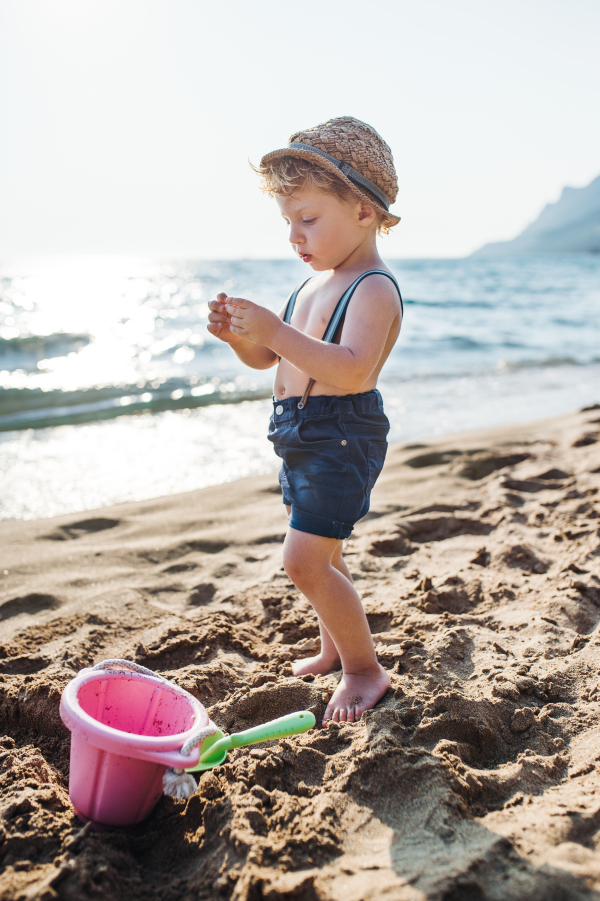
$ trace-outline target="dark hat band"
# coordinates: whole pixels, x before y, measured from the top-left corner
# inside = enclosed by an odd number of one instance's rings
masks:
[[[308,151],[324,158],[333,164],[350,180],[359,186],[369,191],[379,201],[386,211],[389,211],[390,202],[384,193],[372,181],[362,174],[346,163],[337,159],[329,154],[311,145],[298,142],[293,142],[288,145],[288,149],[292,149]]]

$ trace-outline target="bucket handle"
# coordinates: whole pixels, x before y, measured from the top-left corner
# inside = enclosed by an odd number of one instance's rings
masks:
[[[197,790],[196,782],[189,774],[185,773],[185,761],[183,768],[170,768],[166,771],[163,781],[165,793],[177,798],[187,798]],[[151,670],[135,662],[124,659],[114,658],[96,664],[92,670],[112,670],[118,672],[136,672],[158,678],[169,684],[168,680]],[[207,737],[217,732],[218,728],[213,721],[209,719],[209,723],[192,734],[181,748],[179,753],[183,756],[189,755],[191,751]]]
[[[92,667],[93,670],[113,670],[119,672],[136,672],[158,678],[165,682],[169,681],[159,674],[135,662],[124,659],[115,658],[101,662]]]

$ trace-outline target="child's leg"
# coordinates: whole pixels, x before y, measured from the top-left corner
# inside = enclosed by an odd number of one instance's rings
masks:
[[[309,674],[324,675],[341,668],[341,661],[336,646],[320,618],[317,615],[321,644],[319,654],[291,662],[294,675],[300,676]],[[353,579],[342,555],[343,549],[343,541],[338,541],[330,563],[352,583]],[[291,507],[286,505],[288,517],[291,513]]]
[[[284,545],[284,567],[293,582],[311,603],[324,627],[322,635],[324,642],[321,653],[333,654],[329,640],[337,650],[342,664],[343,676],[327,707],[323,721],[353,722],[360,717],[363,711],[372,708],[388,689],[390,682],[388,675],[377,662],[370,631],[360,599],[351,581],[341,568],[341,542],[289,528]],[[335,558],[340,568],[333,564]]]
[[[321,648],[319,654],[292,662],[292,667],[294,674],[300,676],[308,674],[324,675],[341,668],[341,659],[334,642],[320,618],[317,616],[321,642]],[[343,557],[343,541],[339,540],[337,544],[330,564],[347,578],[352,585],[353,582],[352,576]]]

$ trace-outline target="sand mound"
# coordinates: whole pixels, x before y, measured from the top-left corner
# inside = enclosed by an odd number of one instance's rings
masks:
[[[284,514],[272,475],[200,492],[40,523],[0,523],[6,572],[1,584],[0,715],[5,738],[0,741],[0,897],[8,899],[143,899],[149,901],[318,899],[432,901],[600,899],[599,807],[600,715],[600,443],[590,441],[590,413],[529,426],[444,439],[420,448],[394,448],[374,497],[372,510],[347,545],[348,562],[366,607],[380,660],[390,673],[393,688],[357,726],[341,725],[229,754],[226,764],[199,777],[199,792],[186,802],[163,798],[149,820],[129,830],[95,834],[74,819],[67,792],[69,736],[57,713],[61,690],[80,668],[112,656],[126,656],[166,676],[199,698],[222,729],[234,732],[297,709],[310,708],[319,719],[338,676],[295,678],[288,661],[313,652],[318,637],[314,616],[280,567]]]

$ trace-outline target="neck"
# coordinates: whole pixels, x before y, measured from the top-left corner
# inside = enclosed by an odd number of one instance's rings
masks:
[[[366,237],[346,258],[334,267],[332,271],[334,275],[339,275],[352,273],[356,270],[361,271],[380,268],[383,266],[383,262],[378,252],[376,241],[376,234],[374,232]]]

